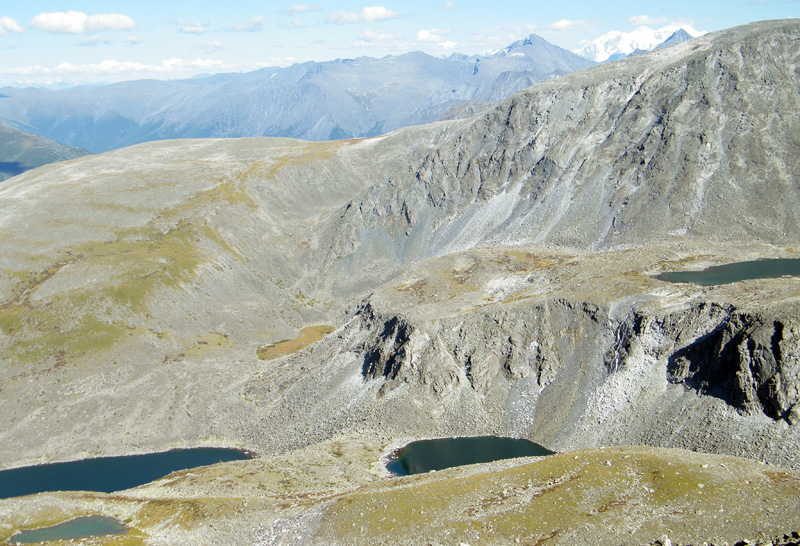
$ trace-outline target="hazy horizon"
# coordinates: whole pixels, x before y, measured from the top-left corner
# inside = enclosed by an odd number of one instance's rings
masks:
[[[202,74],[242,72],[309,61],[323,62],[339,58],[378,57],[421,51],[437,57],[454,53],[479,54],[501,48],[534,32],[557,46],[573,51],[610,31],[630,32],[643,24],[655,29],[670,25],[694,29],[698,32],[712,31],[760,20],[798,16],[798,0],[715,2],[696,3],[684,0],[646,3],[617,0],[601,4],[583,1],[564,4],[517,2],[490,4],[460,0],[430,4],[418,1],[372,5],[349,1],[270,5],[249,1],[225,5],[208,2],[183,2],[160,3],[144,0],[135,4],[92,0],[75,0],[68,6],[51,1],[3,7],[0,16],[0,86],[37,86],[54,87],[144,79],[186,79]]]

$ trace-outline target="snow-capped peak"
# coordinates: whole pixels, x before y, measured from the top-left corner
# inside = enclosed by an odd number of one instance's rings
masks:
[[[655,30],[645,25],[643,25],[631,32],[611,31],[588,43],[574,52],[579,55],[597,62],[603,62],[616,55],[627,55],[636,50],[650,50],[665,41],[674,33],[682,28],[693,37],[704,35],[705,31],[698,31],[690,25],[668,25]]]

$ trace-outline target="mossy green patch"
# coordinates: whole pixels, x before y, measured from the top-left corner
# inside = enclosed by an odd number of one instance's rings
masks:
[[[257,205],[250,195],[244,189],[244,183],[253,171],[259,167],[261,163],[257,163],[254,167],[233,179],[219,180],[215,186],[200,192],[187,201],[184,205],[169,209],[164,212],[164,217],[179,217],[204,205],[210,205],[214,206],[220,204],[243,205],[249,209],[256,209]]]
[[[719,457],[703,465],[704,456],[644,448],[621,448],[605,450],[587,450],[550,456],[536,462],[493,471],[453,469],[438,473],[400,478],[362,488],[340,498],[331,507],[324,521],[319,537],[350,544],[387,544],[400,539],[412,545],[427,540],[491,544],[524,544],[555,543],[574,535],[606,537],[608,543],[642,543],[659,537],[665,529],[684,529],[692,538],[720,536],[734,522],[760,526],[762,506],[784,502],[797,506],[800,480],[796,473],[783,480],[769,480],[755,463]],[[714,510],[715,517],[701,516],[706,510]]]
[[[706,254],[699,255],[693,255],[673,260],[661,260],[654,265],[654,269],[661,271],[672,271],[685,269],[688,265],[699,262],[703,263],[709,260],[713,260],[714,256]]]
[[[151,528],[158,528],[167,525],[188,531],[205,526],[215,520],[230,520],[243,511],[244,498],[239,497],[197,497],[193,498],[177,498],[147,499],[142,501],[137,512],[130,522],[137,528],[146,531]],[[254,510],[260,504],[258,499],[247,498],[247,502],[253,505]]]
[[[113,536],[99,537],[91,539],[91,544],[95,544],[99,546],[143,546],[148,543],[146,542],[147,535],[133,528],[128,534],[119,536]]]
[[[185,528],[191,528],[209,516],[204,507],[204,503],[195,499],[152,499],[143,503],[133,521],[138,527],[147,528],[168,523]]]
[[[480,287],[479,283],[473,282],[470,269],[460,270],[448,269],[443,267],[438,269],[426,272],[428,276],[408,281],[398,286],[397,291],[414,297],[415,300],[421,303],[427,303],[433,301],[447,301],[468,293],[478,291]]]
[[[257,355],[260,360],[268,360],[292,354],[297,352],[309,345],[318,341],[328,334],[334,331],[335,327],[327,325],[318,325],[307,327],[302,329],[300,335],[294,338],[280,341],[276,343],[263,346],[258,348]]]
[[[129,317],[146,314],[152,297],[158,290],[179,290],[192,281],[199,265],[225,253],[238,257],[236,253],[205,220],[193,217],[209,207],[209,203],[252,204],[248,196],[232,181],[222,183],[191,198],[185,204],[164,210],[160,216],[142,227],[117,229],[112,240],[92,241],[60,251],[45,267],[34,271],[13,271],[7,273],[12,282],[11,296],[0,305],[0,328],[8,338],[3,349],[10,362],[33,363],[55,359],[62,362],[93,352],[106,350],[135,331]]]
[[[563,261],[562,257],[556,256],[545,257],[532,252],[516,249],[477,249],[423,262],[424,266],[419,267],[415,276],[396,285],[396,290],[419,303],[441,302],[448,301],[478,293],[483,294],[489,283],[494,280],[521,281],[531,272],[547,268]],[[506,299],[509,302],[523,296],[513,294]],[[494,295],[482,298],[486,302],[495,301]]]
[[[529,272],[549,267],[558,262],[554,257],[545,258],[539,255],[529,251],[513,249],[505,249],[494,253],[490,260],[494,264],[501,267],[505,271],[514,273]]]
[[[222,333],[212,332],[198,336],[196,342],[184,351],[185,357],[201,357],[229,347],[233,346],[233,339],[227,335]]]
[[[86,203],[93,208],[99,210],[115,212],[123,212],[136,213],[138,212],[136,208],[132,206],[121,203],[115,203],[107,201],[99,201],[95,199],[91,199]]]
[[[263,174],[268,179],[274,178],[278,171],[287,166],[294,165],[300,165],[310,163],[314,161],[324,161],[330,159],[336,151],[346,145],[351,144],[358,140],[340,140],[342,141],[309,142],[300,147],[294,147],[287,153],[276,158],[274,162],[269,165],[267,169]],[[256,169],[252,169],[247,174],[254,174]]]
[[[301,314],[304,308],[314,307],[316,305],[320,303],[320,302],[301,291],[298,291],[298,293],[294,295],[294,300],[295,302],[292,306],[292,308],[296,313]]]

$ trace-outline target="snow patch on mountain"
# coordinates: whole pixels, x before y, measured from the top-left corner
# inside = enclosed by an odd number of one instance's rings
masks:
[[[644,51],[651,50],[669,38],[677,31],[682,29],[693,37],[699,37],[707,32],[694,29],[691,25],[669,25],[656,29],[643,25],[631,32],[611,31],[586,44],[574,51],[578,55],[596,62],[603,62],[608,60],[626,56],[638,49]]]

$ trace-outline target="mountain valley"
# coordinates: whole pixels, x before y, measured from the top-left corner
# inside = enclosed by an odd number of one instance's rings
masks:
[[[261,457],[180,472],[139,488],[116,493],[62,492],[0,500],[0,536],[86,514],[108,514],[133,527],[128,535],[94,539],[99,544],[652,544],[663,534],[679,545],[779,539],[800,527],[800,278],[783,276],[709,287],[660,281],[661,273],[745,260],[798,257],[800,244],[800,22],[789,20],[757,23],[707,35],[653,52],[547,79],[469,117],[402,128],[385,135],[317,142],[283,137],[154,141],[41,167],[0,184],[0,352],[0,459],[5,467],[196,446],[222,446],[249,449]],[[390,476],[384,465],[395,449],[420,438],[482,434],[527,438],[559,453],[550,457],[517,459],[406,477]]]

